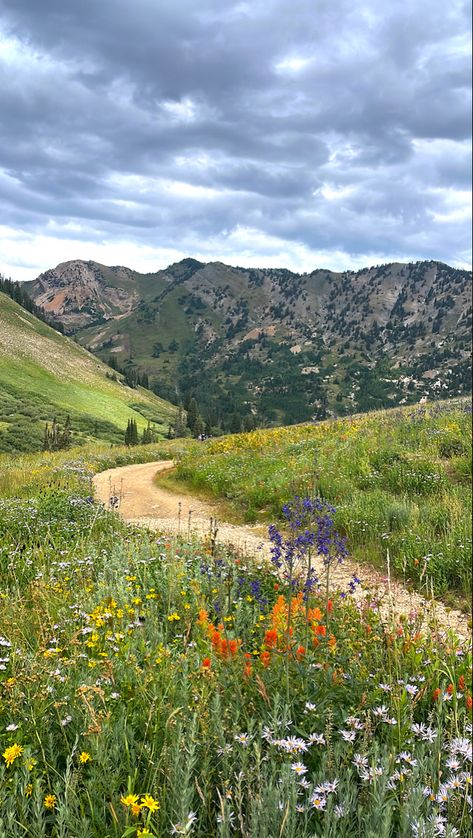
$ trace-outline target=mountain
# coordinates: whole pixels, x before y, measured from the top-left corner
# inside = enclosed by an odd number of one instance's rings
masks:
[[[143,388],[132,389],[123,383],[122,378],[70,338],[59,333],[25,309],[4,293],[0,293],[0,452],[41,450],[46,422],[50,427],[55,417],[63,428],[69,415],[72,429],[72,439],[77,443],[91,439],[99,439],[122,443],[128,420],[135,419],[139,430],[144,430],[149,420],[154,424],[157,433],[167,433],[169,422],[175,420],[176,408]]]
[[[114,359],[118,368],[136,368],[149,374],[153,388],[164,397],[188,401],[194,395],[209,426],[222,423],[226,430],[237,430],[242,419],[244,428],[263,423],[294,422],[432,398],[457,395],[470,390],[471,273],[438,262],[396,263],[340,273],[320,269],[302,275],[283,269],[248,269],[187,259],[155,273],[142,274],[124,267],[113,267],[77,260],[63,263],[24,285],[36,303],[56,317],[77,340],[105,360]]]

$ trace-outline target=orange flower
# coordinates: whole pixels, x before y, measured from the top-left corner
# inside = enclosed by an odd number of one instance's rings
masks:
[[[329,638],[328,643],[329,647],[334,648],[336,645],[336,639],[334,635],[332,633]]]
[[[305,647],[301,645],[296,649],[296,656],[298,660],[299,660],[303,659],[306,653]]]
[[[209,670],[211,667],[211,660],[209,657],[205,657],[202,662],[202,667],[205,669]]]
[[[440,688],[436,688],[433,693],[432,696],[432,701],[436,701],[439,697],[441,694],[441,690]]]
[[[270,653],[267,651],[262,651],[260,657],[261,662],[265,668],[268,667],[270,663],[271,657]]]
[[[219,647],[216,650],[221,657],[223,658],[227,658],[229,650],[228,649],[228,643],[226,639],[222,639],[221,638]]]
[[[448,695],[452,695],[454,690],[453,682],[452,684],[451,682],[448,686],[446,691]]]
[[[249,677],[252,673],[252,667],[251,662],[246,662],[244,668],[244,675],[245,677]]]
[[[319,641],[315,636],[312,641],[312,644],[314,648],[317,648],[318,644],[319,646]]]
[[[327,605],[327,607],[328,613],[332,613],[333,609],[333,604],[332,600],[328,600]]]
[[[229,648],[231,656],[233,656],[237,653],[238,649],[238,641],[235,639],[231,639],[229,642]]]
[[[277,641],[277,631],[274,629],[268,629],[265,634],[264,643],[267,648],[272,648],[276,647]]]
[[[217,650],[219,649],[221,644],[222,640],[220,633],[218,631],[214,631],[212,635],[211,642],[212,646]]]
[[[273,588],[275,591],[279,590],[279,585],[278,583],[274,583]]]
[[[458,683],[458,690],[461,692],[463,692],[465,688],[465,680],[463,675],[461,676],[460,677]]]
[[[470,695],[468,695],[466,699],[466,705],[468,710],[471,710],[473,702],[472,701],[472,696]]]
[[[315,633],[320,636],[325,637],[326,635],[326,627],[323,625],[317,625],[315,629]]]
[[[322,619],[322,613],[319,608],[315,607],[308,610],[308,614],[307,614],[309,623],[310,622],[320,622]]]

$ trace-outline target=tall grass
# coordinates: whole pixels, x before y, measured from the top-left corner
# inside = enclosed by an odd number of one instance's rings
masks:
[[[432,586],[437,596],[452,592],[467,598],[471,592],[471,407],[464,399],[421,408],[386,411],[316,424],[254,432],[214,440],[183,452],[176,475],[191,486],[231,501],[251,522],[275,518],[290,495],[311,492],[337,506],[337,527],[349,536],[353,555],[357,560],[383,567],[388,547],[396,573],[417,587]]]

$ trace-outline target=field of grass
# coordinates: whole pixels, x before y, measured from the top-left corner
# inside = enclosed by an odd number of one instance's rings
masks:
[[[158,432],[166,433],[169,422],[174,420],[176,408],[142,388],[132,389],[106,377],[112,371],[70,339],[58,333],[23,309],[9,297],[0,293],[0,387],[2,394],[0,401],[0,452],[41,450],[46,421],[50,424],[55,416],[62,423],[68,414],[71,419],[74,438],[76,442],[100,439],[116,443],[121,442],[129,419],[136,419],[139,431],[145,428],[149,419],[154,423]]]
[[[182,443],[133,449],[103,448],[0,459],[0,836],[6,838],[118,838],[173,835],[200,838],[397,838],[471,835],[471,658],[469,650],[433,621],[424,636],[416,617],[393,612],[383,623],[375,606],[357,608],[345,591],[314,589],[281,572],[206,542],[169,538],[134,529],[92,502],[90,478],[95,471],[133,461],[176,456]],[[326,517],[300,522],[327,546],[327,574],[340,546]]]
[[[385,568],[388,550],[392,569],[410,585],[444,596],[469,598],[471,592],[471,405],[465,399],[419,407],[379,412],[333,421],[253,432],[216,439],[186,449],[179,462],[176,477],[194,488],[228,500],[245,513],[247,521],[269,520],[279,517],[282,507],[292,495],[307,494],[320,497],[336,506],[336,523],[340,532],[347,536],[352,557]]]

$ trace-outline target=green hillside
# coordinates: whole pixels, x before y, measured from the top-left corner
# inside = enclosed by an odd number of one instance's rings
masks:
[[[124,385],[118,376],[113,380],[113,372],[72,340],[60,334],[22,308],[7,295],[0,293],[0,451],[35,451],[41,448],[46,423],[51,423],[55,416],[60,424],[70,415],[74,443],[97,439],[121,443],[128,419],[136,419],[139,431],[145,428],[149,420],[159,433],[165,433],[175,414],[174,406],[141,388],[132,389]]]

